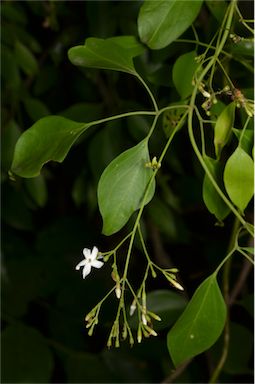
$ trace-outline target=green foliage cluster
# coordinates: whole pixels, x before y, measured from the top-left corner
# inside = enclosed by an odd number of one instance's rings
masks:
[[[3,327],[2,338],[2,382],[162,382],[217,382],[219,375],[223,382],[248,382],[251,378],[251,270],[253,250],[251,246],[253,179],[253,63],[252,26],[249,18],[250,4],[210,0],[203,1],[147,0],[143,2],[90,1],[80,2],[2,2],[2,85],[3,89],[2,176],[3,265],[2,274]],[[75,271],[82,248],[96,245],[106,265],[101,269],[92,271],[84,282]],[[240,340],[247,345],[245,354],[240,347]]]

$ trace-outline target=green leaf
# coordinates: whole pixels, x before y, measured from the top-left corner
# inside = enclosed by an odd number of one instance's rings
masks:
[[[36,330],[30,327],[15,324],[7,327],[2,334],[2,371],[1,373],[3,382],[12,383],[37,383],[50,382],[53,365],[53,357],[42,335]]]
[[[133,62],[134,57],[143,53],[144,49],[142,45],[136,41],[135,37],[131,36],[119,36],[106,39],[92,38],[86,39],[85,45],[73,47],[68,51],[68,56],[71,62],[75,65],[95,68],[115,70],[125,72],[136,75],[136,71]]]
[[[11,168],[12,172],[22,177],[33,177],[38,176],[43,165],[51,160],[61,162],[63,161],[71,147],[77,139],[90,125],[82,123],[75,122],[59,116],[49,116],[38,121],[30,128],[21,135],[15,147],[14,156]]]
[[[167,341],[168,349],[174,364],[176,366],[208,349],[216,342],[222,331],[225,323],[226,315],[226,306],[216,280],[216,276],[213,274],[203,281],[194,294],[191,300],[182,314],[168,334]]]
[[[240,138],[242,134],[242,130],[233,128],[234,129],[232,129],[239,142],[240,147],[247,153],[250,154],[252,150],[254,142],[254,131],[249,129],[246,129],[242,137],[242,139],[240,143]]]
[[[236,103],[232,102],[225,107],[217,119],[216,123],[214,127],[214,144],[216,157],[219,158],[224,147],[228,142],[231,136],[232,130],[234,124]]]
[[[173,73],[172,71],[173,81],[175,86],[178,92],[182,99],[184,99],[191,95],[193,89],[192,80],[195,72],[199,64],[195,61],[195,57],[197,56],[195,51],[191,51],[180,56],[176,61],[173,67]]]
[[[243,212],[246,207],[251,199],[253,195],[254,191],[254,164],[252,159],[241,147],[237,147],[233,154],[229,158],[226,164],[224,172],[224,182],[226,190],[230,198],[235,205]]]
[[[187,1],[173,0],[156,0],[158,1],[145,0],[140,10],[138,18],[138,30],[141,40],[152,49],[160,49],[165,47],[179,37],[193,22],[196,18],[200,10],[203,0],[191,0]]]
[[[35,75],[38,71],[38,65],[36,60],[34,56],[26,46],[21,43],[22,42],[17,41],[15,45],[15,54],[16,60],[19,65],[26,75],[30,76]]]
[[[131,216],[141,205],[144,194],[148,183],[152,175],[153,171],[144,166],[149,160],[149,153],[148,151],[147,138],[134,147],[127,150],[121,154],[110,163],[101,176],[98,186],[98,202],[100,211],[103,218],[103,234],[110,235],[120,230],[127,222]],[[154,194],[155,184],[154,180],[146,199],[146,204],[151,200]]]
[[[216,190],[212,184],[207,174],[205,174],[203,184],[203,199],[206,206],[209,211],[210,212],[215,215],[218,220],[221,221],[230,213],[230,209],[221,198]],[[206,156],[205,160],[208,167],[211,173],[218,185],[222,189],[224,187],[223,182],[223,167],[220,162],[211,158]]]
[[[234,55],[243,56],[241,57],[246,56],[252,58],[254,57],[254,39],[252,38],[243,38],[238,42],[234,43],[234,42],[229,46],[230,50],[230,52]]]

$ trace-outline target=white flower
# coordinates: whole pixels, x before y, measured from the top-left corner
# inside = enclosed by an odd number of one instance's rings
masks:
[[[98,251],[97,247],[94,246],[91,253],[91,250],[86,248],[83,249],[83,253],[85,260],[83,260],[79,263],[77,264],[76,269],[77,270],[79,270],[82,266],[83,268],[82,274],[84,279],[91,271],[91,267],[100,268],[102,267],[104,263],[101,261],[97,260]]]

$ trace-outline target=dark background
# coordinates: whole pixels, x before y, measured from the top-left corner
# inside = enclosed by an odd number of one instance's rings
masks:
[[[162,330],[157,338],[151,338],[132,348],[125,342],[120,349],[107,349],[105,345],[115,312],[114,300],[107,301],[93,336],[89,337],[84,325],[84,317],[113,284],[110,275],[110,264],[99,270],[95,271],[84,281],[74,267],[82,258],[82,248],[96,246],[103,251],[110,250],[120,241],[132,224],[133,217],[120,233],[108,238],[101,235],[102,221],[98,210],[96,193],[98,181],[103,170],[114,157],[143,138],[150,126],[151,118],[130,118],[90,129],[72,149],[62,164],[50,163],[43,170],[40,178],[11,180],[8,176],[15,144],[19,135],[41,117],[51,114],[60,114],[77,121],[91,121],[122,112],[151,109],[150,100],[139,83],[128,74],[77,68],[68,61],[67,50],[74,45],[83,44],[86,38],[91,36],[104,38],[119,35],[137,35],[137,17],[142,1],[55,1],[3,1],[1,5],[2,15],[2,267],[2,382],[27,382],[31,383],[54,382],[72,383],[89,382],[160,382],[170,375],[173,368],[166,344],[167,332],[177,317],[168,313],[168,326]],[[185,128],[175,139],[157,179],[157,194],[144,212],[143,223],[152,260],[164,267],[176,266],[180,271],[179,277],[185,288],[184,298],[190,298],[197,287],[215,268],[225,255],[233,222],[233,216],[227,218],[224,227],[215,226],[216,219],[205,209],[202,198],[203,172],[194,155]],[[231,357],[221,376],[221,382],[252,382],[252,278],[249,274],[230,313],[232,322]],[[174,43],[165,49],[147,53],[143,57],[135,59],[136,67],[150,85],[161,107],[180,100],[172,81],[172,67],[178,56],[195,48],[192,44]],[[207,382],[220,352],[220,341],[208,352],[196,358],[174,382]],[[201,41],[209,41],[219,25],[205,4],[195,24]],[[236,62],[231,62],[230,72],[238,87],[252,88],[253,76]],[[145,264],[138,244],[131,265],[131,280],[136,283]],[[160,123],[156,134],[149,145],[151,153],[160,153],[166,138]],[[248,267],[237,254],[232,262],[231,287],[235,287],[240,271]],[[149,282],[148,291],[173,289],[161,278]],[[242,13],[251,18],[253,2],[241,2]],[[182,37],[195,39],[190,28]],[[249,206],[246,216],[252,218],[253,209]],[[121,263],[125,258],[124,252],[119,255]],[[219,76],[217,80],[221,86],[223,79]]]

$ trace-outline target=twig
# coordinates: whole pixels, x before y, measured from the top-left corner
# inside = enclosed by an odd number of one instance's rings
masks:
[[[174,380],[183,373],[189,364],[190,364],[191,360],[191,359],[182,364],[175,370],[166,378],[160,383],[163,384],[174,383]]]
[[[229,298],[229,306],[232,306],[243,287],[246,281],[247,277],[251,270],[253,266],[252,265],[247,259],[244,259],[243,266],[238,279],[235,286],[234,287]]]

